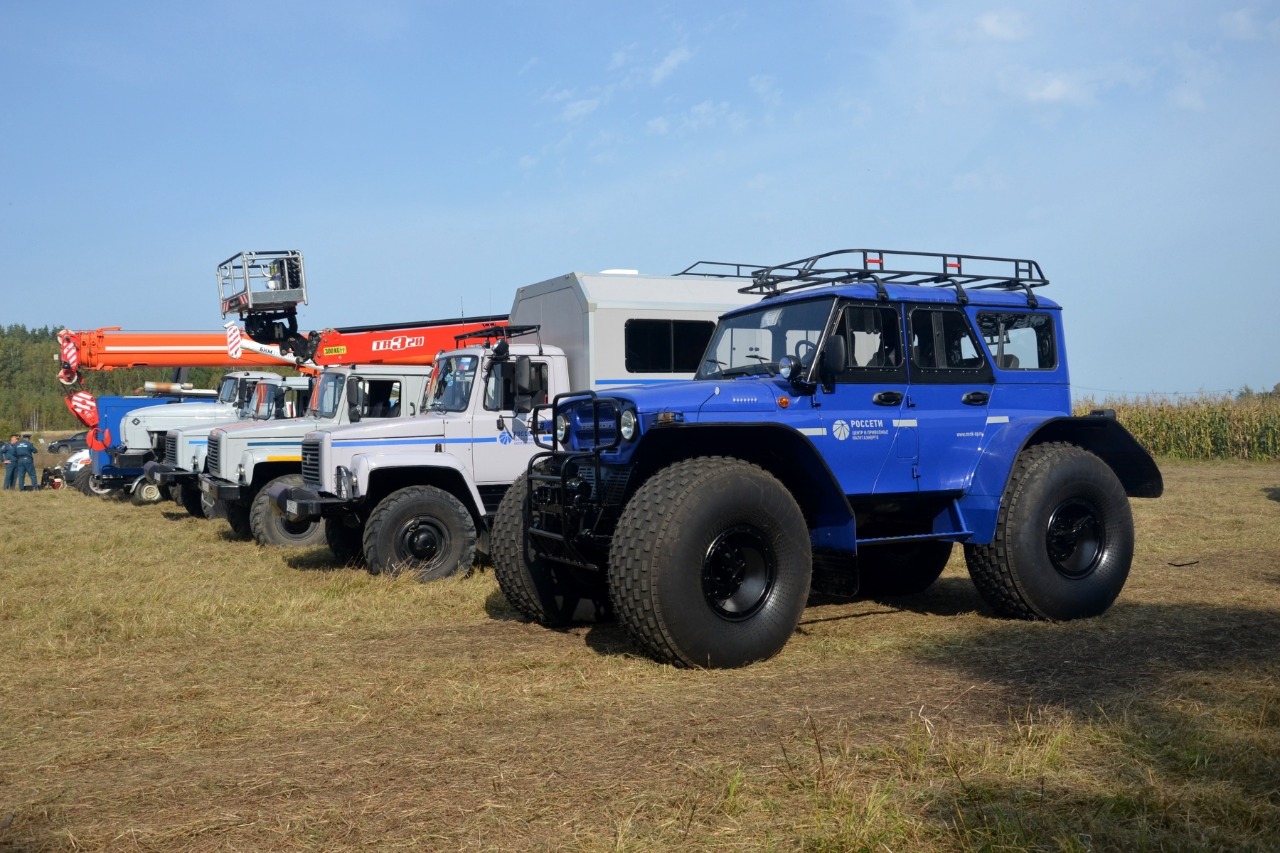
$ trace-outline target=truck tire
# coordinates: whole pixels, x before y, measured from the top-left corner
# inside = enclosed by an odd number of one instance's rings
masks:
[[[77,473],[76,486],[83,494],[91,496],[108,497],[116,495],[119,490],[115,488],[109,488],[101,486],[99,480],[92,475],[92,469],[87,465]]]
[[[136,506],[142,506],[154,504],[160,502],[164,496],[160,486],[144,480],[136,485],[132,491],[130,497],[131,502]]]
[[[407,572],[421,583],[470,572],[476,548],[475,523],[466,507],[453,495],[434,486],[407,486],[391,493],[371,512],[364,531],[363,548],[369,573],[396,576]]]
[[[361,527],[351,525],[341,518],[330,517],[323,520],[325,541],[336,560],[344,566],[363,566],[365,562],[362,539],[363,531]]]
[[[783,647],[797,626],[809,594],[812,559],[809,532],[803,515],[793,496],[776,478],[756,465],[732,458],[708,457],[680,461],[656,473],[637,490],[623,511],[613,535],[609,563],[609,592],[614,609],[634,640],[653,658],[679,666],[717,668],[738,667],[773,656]]]
[[[526,548],[524,509],[528,490],[526,480],[522,475],[507,490],[495,515],[490,538],[495,579],[511,606],[526,619],[550,627],[558,627],[581,621],[604,621],[609,615],[607,591],[602,573],[578,569],[538,557]]]
[[[894,543],[867,547],[859,550],[858,561],[861,594],[870,598],[914,595],[925,592],[938,578],[948,563],[953,547],[951,542],[932,540],[922,540],[902,543]]]
[[[182,485],[177,486],[179,502],[190,516],[201,519],[208,518],[202,494],[197,487]]]
[[[1059,621],[1100,615],[1112,604],[1123,587],[1131,565],[1134,543],[1132,513],[1123,487],[1112,469],[1096,455],[1068,443],[1034,445],[1020,453],[1001,500],[995,536],[990,544],[965,546],[966,562],[978,592],[1001,616]]]
[[[253,533],[250,521],[250,507],[242,501],[218,501],[216,513],[226,518],[235,539],[248,540],[253,538]]]
[[[255,495],[250,506],[249,521],[253,537],[261,546],[314,547],[325,544],[324,526],[321,519],[303,522],[291,521],[272,507],[268,488],[278,483],[290,487],[301,487],[304,483],[302,473],[294,473],[279,477],[265,484]]]

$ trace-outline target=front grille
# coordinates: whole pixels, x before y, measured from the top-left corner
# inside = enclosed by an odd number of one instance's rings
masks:
[[[581,479],[591,484],[592,488],[591,494],[598,503],[607,506],[618,506],[624,501],[630,471],[630,467],[606,467],[598,469],[593,465],[583,464],[578,467],[577,474]]]
[[[215,475],[221,476],[220,459],[221,453],[222,435],[216,434],[212,434],[209,439],[206,454],[206,470]]]
[[[164,461],[170,465],[178,466],[178,436],[172,431],[166,433],[165,440],[165,448]]]
[[[307,439],[302,442],[301,455],[301,464],[303,479],[307,485],[317,487],[321,486],[321,467],[320,450],[321,441],[317,439]]]

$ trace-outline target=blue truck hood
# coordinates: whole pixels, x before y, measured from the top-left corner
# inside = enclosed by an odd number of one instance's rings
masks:
[[[618,391],[611,395],[631,403],[642,417],[663,412],[678,412],[683,414],[686,420],[716,420],[731,414],[776,412],[778,408],[778,397],[790,394],[790,387],[778,377],[758,376],[727,380],[703,380],[634,387]]]

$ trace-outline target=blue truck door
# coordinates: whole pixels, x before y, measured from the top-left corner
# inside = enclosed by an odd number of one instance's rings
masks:
[[[919,457],[915,474],[919,489],[928,492],[958,492],[965,488],[978,459],[986,424],[993,383],[993,370],[963,309],[959,306],[913,305],[908,307],[908,340],[910,344],[910,383],[907,416],[917,423],[919,438]]]
[[[831,334],[846,338],[847,368],[832,380],[831,391],[819,390],[816,397],[823,428],[818,439],[822,453],[847,495],[880,494],[914,491],[916,487],[912,475],[916,451],[916,431],[903,423],[903,408],[907,399],[907,371],[902,343],[902,321],[896,306],[853,303],[844,306]]]

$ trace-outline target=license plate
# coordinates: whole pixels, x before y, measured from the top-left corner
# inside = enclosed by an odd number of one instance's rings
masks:
[[[212,491],[212,482],[205,480],[200,480],[200,490],[205,493],[208,493]]]
[[[291,515],[296,515],[298,508],[297,501],[290,499],[286,501],[286,514]]]

